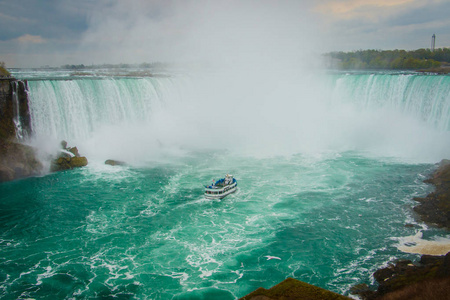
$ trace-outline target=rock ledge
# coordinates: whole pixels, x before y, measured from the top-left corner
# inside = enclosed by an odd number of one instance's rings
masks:
[[[269,289],[259,288],[251,293],[239,299],[242,300],[301,300],[299,299],[318,300],[343,300],[352,299],[347,297],[309,284],[292,278],[288,278],[280,283]]]

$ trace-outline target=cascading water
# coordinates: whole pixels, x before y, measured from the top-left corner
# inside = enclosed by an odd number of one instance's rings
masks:
[[[19,91],[19,81],[11,81],[12,94],[13,106],[13,115],[14,113],[13,121],[15,126],[16,132],[16,138],[20,141],[24,139],[24,135],[22,123],[21,122],[20,111],[18,89]],[[25,89],[26,91],[26,86]]]
[[[360,109],[369,110],[376,110],[383,109],[397,111],[415,118],[431,125],[441,131],[446,131],[450,130],[450,76],[431,76],[412,74],[364,74],[350,75],[335,75],[335,85],[332,96],[334,101],[341,103],[352,103],[357,105]]]
[[[170,83],[171,79],[159,79],[148,78],[144,79],[107,79],[30,81],[29,85],[31,90],[30,96],[32,121],[33,130],[37,136],[48,136],[59,139],[88,139],[94,131],[105,125],[115,125],[140,122],[151,119],[152,112],[163,105],[164,98],[168,98],[169,91],[165,90]]]
[[[107,78],[103,79],[47,80],[29,81],[32,125],[35,143],[39,144],[39,140],[46,140],[56,145],[62,140],[67,140],[70,145],[77,145],[81,152],[92,159],[99,155],[101,159],[111,158],[132,161],[136,155],[129,153],[135,151],[141,153],[146,146],[151,147],[158,143],[154,137],[150,146],[147,141],[154,136],[156,129],[149,125],[158,113],[164,107],[166,102],[177,102],[177,94],[178,88],[171,78],[139,78],[135,79],[119,78]],[[119,150],[123,148],[129,149],[128,154],[124,154]]]
[[[378,156],[392,156],[417,159],[426,151],[423,161],[433,161],[445,156],[450,145],[446,142],[450,125],[450,77],[410,74],[381,74],[351,74],[327,75],[321,78],[313,77],[292,77],[273,85],[269,77],[254,78],[234,76],[222,77],[211,75],[201,78],[162,78],[54,80],[30,81],[32,127],[37,139],[69,140],[88,151],[90,155],[109,156],[129,160],[146,154],[135,150],[139,148],[156,149],[162,145],[186,149],[226,149],[240,153],[277,155],[284,154],[355,150],[373,152]],[[101,148],[110,150],[101,155]]]

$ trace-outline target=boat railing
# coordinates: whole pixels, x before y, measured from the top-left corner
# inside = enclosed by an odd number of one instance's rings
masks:
[[[205,186],[205,188],[213,191],[222,190],[228,188],[232,188],[236,186],[237,185],[237,181],[234,179],[232,183],[228,185],[222,186],[217,186],[217,182],[216,185]]]

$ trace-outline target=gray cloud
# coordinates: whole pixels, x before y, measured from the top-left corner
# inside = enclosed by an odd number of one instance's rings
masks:
[[[409,10],[401,11],[393,17],[391,17],[387,20],[386,25],[391,26],[404,26],[422,24],[439,21],[440,20],[449,20],[450,3],[446,2],[432,4],[426,3],[422,7],[413,8]]]
[[[441,43],[439,47],[445,47],[450,45],[450,34],[448,30],[450,23],[447,13],[450,9],[450,3],[443,1],[428,1],[426,2],[418,2],[413,5],[403,5],[389,8],[385,7],[379,8],[366,6],[362,6],[355,10],[355,16],[347,19],[334,19],[324,31],[328,39],[335,41],[335,45],[333,50],[343,50],[345,51],[363,49],[405,49],[409,50],[429,47],[431,36],[434,32],[439,36]]]
[[[0,0],[0,61],[4,60],[9,66],[37,66],[45,64],[56,65],[68,63],[106,63],[133,62],[214,60],[226,63],[242,63],[246,61],[286,64],[301,59],[303,54],[339,50],[376,49],[393,49],[397,48],[412,49],[427,47],[432,34],[437,33],[439,47],[449,46],[450,34],[448,30],[450,23],[446,14],[450,9],[450,3],[434,1],[405,5],[388,10],[365,6],[357,7],[355,16],[343,19],[331,14],[326,15],[320,14],[315,10],[316,1],[298,1],[288,0],[276,1],[264,0],[228,1],[184,0],[131,0],[127,1],[111,0],[29,0],[7,1]]]
[[[62,38],[66,36],[74,37],[87,29],[87,19],[86,17],[90,7],[93,7],[92,1],[85,0],[77,1],[77,8],[73,9],[73,1],[64,0],[60,1],[19,0],[21,1],[4,1],[0,2],[0,11],[2,15],[0,19],[0,40],[7,40],[16,38],[25,34],[38,35],[42,36],[48,39],[53,38]]]

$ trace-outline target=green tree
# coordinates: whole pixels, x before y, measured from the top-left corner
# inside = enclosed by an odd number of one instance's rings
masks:
[[[339,61],[340,67],[344,69],[403,69],[408,70],[433,68],[440,67],[442,62],[450,63],[450,48],[443,48],[441,49],[437,49],[433,52],[429,49],[420,49],[412,51],[400,50],[390,50],[386,51],[378,50],[360,50],[352,52],[333,52],[326,55]]]

